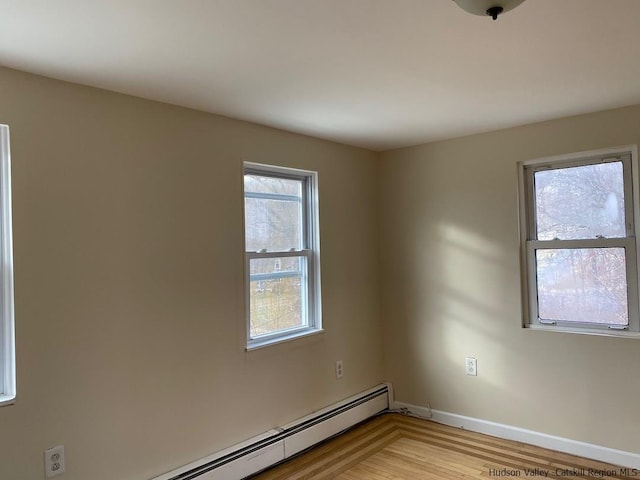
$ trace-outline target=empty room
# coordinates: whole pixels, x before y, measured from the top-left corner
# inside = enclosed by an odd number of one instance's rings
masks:
[[[611,479],[640,478],[640,257],[640,0],[0,0],[0,480],[125,480],[442,479],[508,477]]]

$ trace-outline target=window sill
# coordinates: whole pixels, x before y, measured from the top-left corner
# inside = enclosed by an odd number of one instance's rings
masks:
[[[640,332],[636,332],[623,330],[588,329],[586,328],[574,328],[550,325],[525,324],[524,328],[529,330],[546,331],[566,333],[589,335],[624,338],[633,338],[640,339]]]
[[[255,340],[246,346],[245,350],[250,351],[259,349],[307,337],[319,334],[324,334],[324,329],[307,329],[309,330],[298,331],[290,334],[262,340]]]
[[[15,395],[12,395],[0,394],[0,407],[5,406],[11,405],[15,403]]]

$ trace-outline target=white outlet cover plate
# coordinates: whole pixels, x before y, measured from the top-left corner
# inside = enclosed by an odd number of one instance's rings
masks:
[[[65,468],[64,445],[59,445],[45,450],[44,454],[45,468],[45,478],[50,478],[58,476],[65,472]]]
[[[477,376],[477,359],[472,357],[466,357],[465,360],[465,371],[466,375]]]

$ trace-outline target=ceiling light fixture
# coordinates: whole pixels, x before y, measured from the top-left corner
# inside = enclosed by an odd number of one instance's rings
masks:
[[[489,16],[496,20],[498,16],[511,10],[521,4],[525,0],[453,0],[459,7],[468,12],[475,15],[485,16]]]

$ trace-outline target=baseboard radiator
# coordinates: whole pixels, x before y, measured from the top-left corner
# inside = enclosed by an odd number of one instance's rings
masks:
[[[288,424],[271,430],[234,446],[153,479],[154,480],[238,480],[261,471],[294,455],[350,427],[389,408],[392,403],[392,394],[390,384],[380,385]]]

